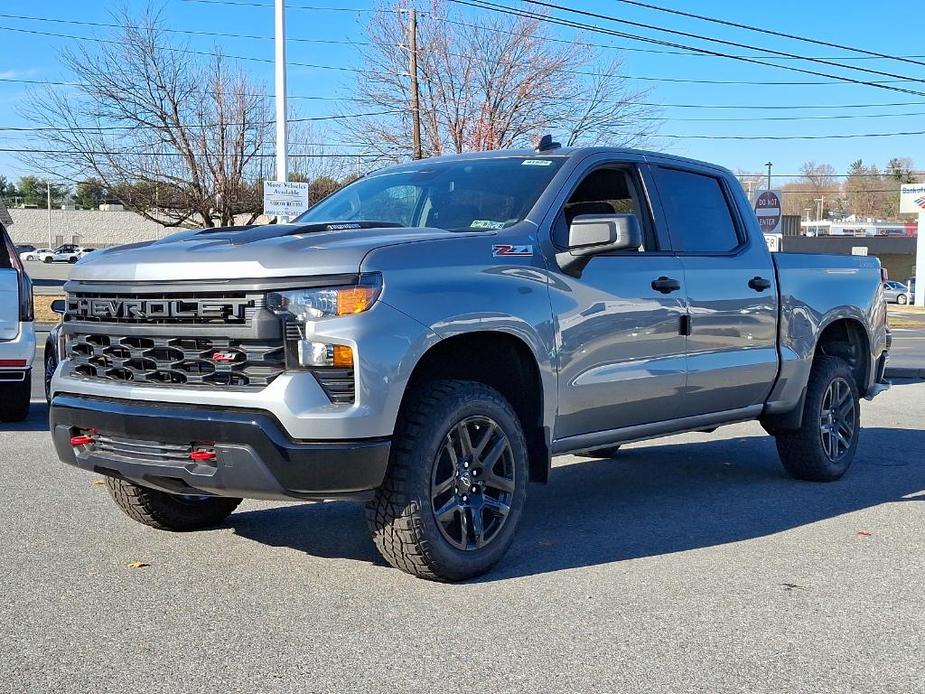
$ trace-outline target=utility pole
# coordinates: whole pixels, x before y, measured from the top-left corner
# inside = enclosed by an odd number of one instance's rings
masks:
[[[409,69],[411,81],[412,101],[412,116],[413,130],[412,134],[413,148],[413,157],[416,161],[422,158],[421,141],[420,102],[417,68],[417,31],[416,10],[411,8],[409,23],[409,40],[410,62]]]
[[[772,187],[772,175],[771,173],[773,164],[769,160],[766,164],[768,170],[767,181],[767,190],[771,191]]]
[[[818,203],[817,214],[817,221],[821,221],[823,216],[824,210],[824,196],[820,197],[822,198],[814,199],[814,202]]]
[[[53,248],[52,243],[52,225],[51,202],[51,193],[50,182],[46,179],[47,207],[47,224],[48,246],[49,250]]]
[[[285,18],[284,0],[275,0],[275,95],[276,117],[276,180],[282,182],[287,181],[288,168],[287,159],[287,104],[286,71]],[[288,218],[278,218],[279,222],[288,222]]]

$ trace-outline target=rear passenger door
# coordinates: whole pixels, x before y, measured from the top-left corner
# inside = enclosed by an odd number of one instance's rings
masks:
[[[738,409],[763,404],[778,372],[777,336],[778,296],[776,279],[769,253],[758,230],[747,227],[747,203],[741,190],[733,189],[726,178],[710,167],[675,168],[667,164],[651,166],[672,244],[682,266],[690,316],[689,334],[687,338],[687,384],[679,416],[691,416]]]

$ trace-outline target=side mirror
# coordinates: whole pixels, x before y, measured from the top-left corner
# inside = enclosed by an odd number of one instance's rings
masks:
[[[638,249],[642,242],[642,234],[637,215],[628,214],[610,214],[608,215],[579,215],[574,218],[569,228],[568,243],[569,249],[556,254],[556,259],[563,272],[576,277],[580,276],[584,268],[594,255],[617,251]]]
[[[51,310],[55,313],[63,316],[66,312],[66,301],[63,299],[57,299],[52,301],[51,306]]]

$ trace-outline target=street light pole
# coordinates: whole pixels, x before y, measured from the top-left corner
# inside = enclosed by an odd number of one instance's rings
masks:
[[[52,249],[52,226],[51,203],[51,193],[50,182],[46,179],[47,207],[47,226],[48,244],[48,248]]]
[[[282,182],[287,181],[288,170],[287,157],[287,104],[286,71],[285,18],[285,11],[284,0],[275,0],[275,95],[276,117],[276,180]],[[288,218],[279,218],[279,221],[288,222]]]

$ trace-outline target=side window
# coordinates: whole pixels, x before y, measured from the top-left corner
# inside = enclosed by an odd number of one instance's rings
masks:
[[[726,196],[719,180],[712,176],[666,168],[655,167],[654,172],[673,245],[677,251],[701,253],[720,253],[735,250],[741,242],[734,223]]]
[[[553,231],[553,240],[556,246],[563,248],[568,247],[568,228],[574,218],[579,215],[600,214],[633,214],[639,219],[640,227],[643,231],[643,243],[638,250],[642,252],[656,250],[655,242],[642,204],[641,199],[630,170],[618,168],[604,168],[594,170],[585,176],[570,197],[556,221]]]

